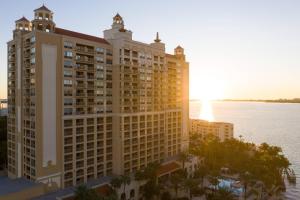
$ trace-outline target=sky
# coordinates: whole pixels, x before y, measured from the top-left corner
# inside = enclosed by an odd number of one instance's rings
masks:
[[[151,44],[157,31],[166,46],[167,53],[173,53],[173,49],[178,45],[184,47],[187,60],[190,64],[190,99],[209,98],[257,99],[295,98],[300,96],[300,1],[296,0],[171,0],[153,0],[149,1],[133,0],[88,0],[84,1],[64,0],[28,0],[24,1],[12,0],[1,2],[0,15],[0,98],[6,98],[7,66],[7,41],[11,40],[14,21],[23,16],[33,20],[33,10],[44,4],[54,12],[54,21],[58,27],[69,29],[101,37],[103,36],[103,30],[108,29],[112,23],[112,17],[118,12],[124,19],[126,28],[133,31],[133,39]]]

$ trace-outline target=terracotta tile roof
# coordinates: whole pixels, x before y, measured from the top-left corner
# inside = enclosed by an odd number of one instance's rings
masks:
[[[40,8],[35,9],[34,11],[42,10],[50,12],[52,11],[50,10],[43,4]]]
[[[168,163],[164,165],[160,166],[160,167],[157,173],[158,175],[159,176],[164,175],[164,174],[172,172],[177,170],[181,168],[179,164],[175,162],[171,162],[169,163]]]
[[[92,41],[105,44],[109,44],[105,39],[98,37],[85,34],[81,33],[68,30],[60,28],[55,27],[57,28],[55,28],[55,33],[68,36],[73,37],[74,37],[78,38]]]
[[[175,55],[170,54],[166,53],[166,55],[165,53],[166,57],[170,57],[175,58]]]
[[[101,195],[105,196],[109,195],[111,191],[111,187],[107,184],[104,184],[106,185],[103,185],[99,187],[95,188],[96,192]]]
[[[25,17],[23,15],[23,17],[15,21],[15,22],[24,21],[29,22],[29,20]]]

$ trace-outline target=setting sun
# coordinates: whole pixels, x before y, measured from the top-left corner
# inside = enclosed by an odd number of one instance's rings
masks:
[[[224,98],[225,88],[225,83],[219,80],[213,80],[209,79],[211,80],[198,80],[197,88],[193,88],[200,92],[196,94],[197,99],[202,101],[201,102],[201,109],[199,118],[205,120],[210,121],[214,121],[214,116],[211,101],[214,100],[218,99],[222,99]]]
[[[216,80],[211,79],[207,80],[196,80],[196,82],[194,85],[193,83],[191,89],[194,94],[195,99],[196,99],[204,101],[208,101],[212,100],[223,99],[225,95],[225,84],[223,81],[219,80]],[[195,87],[194,89],[193,84]]]

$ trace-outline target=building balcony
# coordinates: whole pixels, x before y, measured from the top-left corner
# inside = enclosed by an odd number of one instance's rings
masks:
[[[82,54],[94,55],[92,54],[94,54],[94,50],[92,48],[82,47],[76,47],[76,51]]]
[[[77,64],[78,63],[82,63],[93,64],[94,63],[94,59],[92,58],[83,57],[83,58],[76,59]]]

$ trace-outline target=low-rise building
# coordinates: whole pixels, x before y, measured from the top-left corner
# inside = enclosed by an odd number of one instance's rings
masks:
[[[217,137],[222,141],[233,138],[234,134],[234,126],[232,123],[222,122],[210,122],[205,120],[195,119],[190,119],[190,130],[191,134],[199,134],[203,139],[210,135],[216,136]]]

